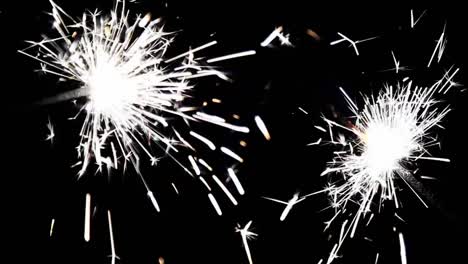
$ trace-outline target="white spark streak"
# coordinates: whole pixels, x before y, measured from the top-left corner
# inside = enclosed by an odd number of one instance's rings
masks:
[[[85,214],[85,216],[84,221],[85,219],[84,226],[84,238],[86,242],[89,242],[90,240],[90,231],[91,205],[91,196],[88,192],[86,195]]]
[[[240,195],[244,195],[245,193],[245,191],[242,185],[237,176],[232,168],[228,168],[228,174],[231,179],[233,182],[237,190]]]
[[[220,117],[201,113],[193,114],[201,109],[185,104],[194,85],[187,80],[212,75],[227,80],[227,76],[206,64],[206,60],[195,57],[195,53],[217,44],[215,40],[170,58],[165,57],[175,35],[164,31],[159,19],[151,20],[151,14],[134,16],[126,8],[126,0],[118,0],[109,15],[97,10],[93,12],[86,11],[79,19],[74,19],[55,3],[51,1],[54,24],[55,38],[46,38],[38,42],[28,41],[30,46],[19,52],[40,62],[42,72],[50,73],[73,84],[67,86],[75,88],[41,101],[41,105],[73,100],[79,109],[78,114],[71,119],[77,121],[80,114],[84,116],[83,123],[79,132],[81,138],[77,148],[79,161],[74,166],[81,166],[78,176],[83,176],[90,164],[97,164],[99,171],[104,167],[117,169],[121,160],[124,164],[122,169],[127,169],[127,162],[132,164],[147,189],[147,194],[156,210],[160,210],[154,194],[150,191],[139,169],[139,165],[145,157],[154,167],[160,159],[158,155],[170,157],[190,175],[193,173],[169,152],[180,153],[179,146],[196,151],[190,143],[175,130],[173,120],[192,122],[203,121],[244,133],[250,132],[247,127],[228,124]],[[210,60],[214,62],[256,54],[253,50],[215,58]],[[190,134],[213,150],[217,149],[211,140],[191,130]],[[202,174],[195,158],[186,154],[196,176]],[[47,140],[51,140],[54,136],[52,124],[49,119]],[[165,135],[167,130],[174,131],[177,140]],[[214,170],[204,161],[198,161],[209,170]],[[156,146],[162,153],[152,153]],[[212,102],[221,102],[217,98]],[[87,100],[76,100],[81,97]]]
[[[150,199],[153,205],[157,212],[160,212],[160,208],[154,195],[153,192],[149,191],[148,190],[147,195]]]
[[[343,34],[339,32],[336,33],[342,38],[329,43],[331,44],[329,45],[335,45],[345,41],[349,42],[352,47],[353,47],[355,52],[357,56],[359,56],[359,52],[356,44],[364,42],[377,38],[378,37],[371,37],[366,39],[355,41],[352,40]]]
[[[188,157],[193,169],[196,175],[198,176],[202,173],[201,172],[194,158],[190,155]]]
[[[173,183],[171,183],[172,186],[177,195],[179,195],[179,191],[175,184]]]
[[[199,134],[193,131],[190,131],[190,135],[197,139],[206,145],[212,150],[216,150],[216,147],[213,142],[212,142],[208,139],[206,137],[202,136]]]
[[[411,18],[410,22],[411,28],[415,28],[414,27],[424,15],[425,14],[427,10],[424,10],[419,17],[415,20],[414,21],[413,9],[411,9],[410,12],[410,20]]]
[[[51,141],[49,142],[53,143],[53,140],[55,136],[54,129],[53,125],[50,119],[50,116],[48,119],[47,128],[49,132],[49,133],[46,138],[46,141]]]
[[[244,226],[245,227],[241,229],[240,226],[236,228],[236,232],[239,232],[241,236],[243,244],[247,257],[249,261],[249,264],[253,264],[253,262],[250,250],[248,243],[248,240],[253,238],[257,236],[259,234],[254,233],[251,231],[249,229],[252,223],[252,221],[250,221]]]
[[[208,190],[209,191],[211,192],[212,191],[211,188],[203,177],[200,176],[199,178],[200,180]]]
[[[403,264],[407,264],[406,248],[403,235],[402,233],[399,233],[400,250],[401,262]]]
[[[241,163],[243,163],[244,162],[243,158],[239,156],[239,155],[235,153],[231,150],[225,147],[221,147],[220,149],[223,153],[240,162]]]
[[[51,221],[49,235],[51,238],[53,233],[55,223],[55,219],[53,218]]]
[[[209,192],[208,196],[211,203],[214,208],[219,216],[223,215],[222,214],[221,208],[220,207],[214,196],[210,193]]]
[[[198,51],[202,50],[217,44],[217,41],[212,41],[208,43],[194,49],[190,50],[175,57],[165,61],[167,63],[169,63],[175,60],[186,57],[187,55],[191,55]]]
[[[221,181],[216,175],[213,175],[212,177],[213,179],[223,191],[229,199],[233,204],[233,205],[237,206],[238,204],[237,200],[234,197],[231,193]]]
[[[269,141],[271,140],[271,136],[265,124],[261,118],[260,116],[255,116],[255,121],[259,129],[262,133],[267,141]]]
[[[325,192],[327,190],[321,190],[316,192],[305,195],[301,197],[300,198],[299,193],[295,193],[292,198],[288,201],[284,201],[268,197],[263,197],[261,198],[275,202],[286,205],[281,215],[280,216],[280,221],[284,221],[293,207],[295,205],[305,200],[307,197],[315,195],[319,193]]]
[[[117,256],[116,255],[114,239],[112,223],[111,214],[110,210],[108,210],[108,217],[109,233],[111,245],[111,263],[114,264]]]
[[[263,47],[265,47],[268,46],[277,36],[278,38],[279,32],[280,34],[283,29],[281,26],[274,29],[264,41],[260,44]]]
[[[444,27],[439,39],[438,40],[433,52],[428,63],[427,67],[430,67],[433,60],[437,52],[437,62],[440,62],[441,59],[445,50],[447,40],[445,36],[445,30],[446,28],[444,24]]]
[[[245,51],[237,53],[227,55],[219,57],[214,58],[207,60],[208,63],[212,63],[221,61],[228,60],[241,57],[255,55],[257,51],[253,50],[248,50],[250,51]]]

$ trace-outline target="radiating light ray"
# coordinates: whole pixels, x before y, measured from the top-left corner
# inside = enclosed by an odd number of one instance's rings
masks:
[[[253,261],[251,253],[248,242],[249,239],[252,239],[259,235],[249,230],[250,227],[252,223],[252,221],[250,221],[242,228],[241,229],[239,224],[237,228],[236,227],[236,232],[239,232],[241,236],[243,244],[246,253],[247,259],[248,257],[249,264],[253,264]]]

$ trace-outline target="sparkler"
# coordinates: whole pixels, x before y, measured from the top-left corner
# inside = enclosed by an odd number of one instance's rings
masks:
[[[125,0],[118,0],[108,16],[103,15],[98,11],[84,13],[78,21],[65,12],[61,7],[51,0],[54,28],[59,36],[55,38],[45,38],[39,42],[28,41],[31,46],[19,52],[40,62],[42,72],[52,74],[71,84],[75,83],[79,87],[41,101],[40,104],[49,104],[81,98],[86,98],[86,102],[80,108],[77,115],[71,119],[77,119],[80,114],[84,114],[84,121],[80,131],[81,138],[77,148],[80,160],[75,166],[82,166],[77,175],[82,176],[93,162],[97,163],[99,172],[104,167],[118,169],[121,165],[125,171],[129,162],[134,167],[146,188],[148,197],[157,211],[161,210],[155,196],[141,174],[139,167],[142,159],[146,159],[155,167],[160,159],[154,152],[151,144],[157,147],[185,170],[190,175],[201,175],[198,163],[212,171],[212,167],[208,163],[197,157],[188,154],[186,159],[191,165],[193,172],[174,156],[182,148],[196,152],[192,144],[175,129],[173,120],[178,118],[188,122],[202,121],[242,133],[250,133],[247,127],[230,124],[223,118],[202,112],[199,107],[187,105],[186,99],[194,86],[189,80],[209,76],[216,76],[222,79],[228,79],[224,74],[201,63],[201,59],[195,57],[195,53],[217,44],[215,40],[171,58],[166,58],[166,52],[174,38],[174,33],[164,32],[159,19],[152,20],[150,14],[144,16],[138,15],[133,19],[127,9]],[[254,55],[255,51],[251,50],[210,59],[207,63]],[[190,131],[191,137],[204,143],[213,151],[218,150],[212,140],[194,131]],[[219,150],[239,162],[243,162],[242,158],[232,150],[222,146]],[[54,137],[52,125],[49,120],[50,141]],[[222,102],[216,98],[215,103]]]
[[[331,143],[343,146],[344,150],[335,152],[334,158],[322,174],[338,173],[343,179],[335,182],[326,188],[332,202],[331,206],[337,211],[331,222],[339,214],[343,213],[348,204],[353,203],[358,204],[358,209],[351,222],[347,225],[347,220],[343,223],[339,241],[335,246],[330,255],[331,260],[334,259],[344,240],[348,235],[352,238],[361,219],[365,218],[372,210],[372,206],[377,198],[379,206],[384,200],[393,200],[396,209],[400,206],[397,196],[396,186],[399,178],[407,185],[427,208],[427,206],[408,182],[413,179],[411,167],[419,160],[425,160],[449,162],[448,159],[429,156],[428,148],[438,144],[437,138],[431,135],[431,131],[434,127],[438,126],[451,109],[447,106],[440,107],[440,102],[435,98],[439,94],[444,93],[453,86],[451,80],[459,69],[450,69],[442,78],[429,87],[422,87],[414,86],[412,81],[407,79],[395,87],[386,85],[376,98],[363,96],[364,106],[361,110],[351,99],[342,88],[340,88],[356,120],[350,125],[345,126],[324,117],[331,131],[334,126],[349,132],[353,135],[348,138],[341,137],[337,139],[330,133]],[[374,215],[370,213],[369,222]]]

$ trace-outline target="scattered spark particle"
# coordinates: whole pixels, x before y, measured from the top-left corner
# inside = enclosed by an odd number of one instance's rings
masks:
[[[302,112],[307,115],[309,114],[307,111],[300,107],[297,108]]]
[[[179,193],[178,189],[174,183],[171,183],[172,186],[177,195],[179,195]]]
[[[323,127],[319,126],[314,126],[315,128],[325,133],[327,132]]]
[[[411,18],[410,16],[411,21],[410,22],[411,28],[415,28],[414,27],[425,14],[427,10],[424,10],[419,17],[415,20],[414,21],[413,9],[410,10],[410,14]]]
[[[188,157],[193,169],[194,170],[196,175],[199,176],[201,173],[200,169],[197,164],[194,158],[190,155]]]
[[[239,232],[241,236],[243,244],[247,257],[249,261],[249,264],[253,264],[253,262],[250,250],[248,243],[248,240],[256,237],[259,234],[254,233],[251,231],[249,229],[252,223],[252,221],[250,221],[243,227],[245,228],[240,228],[239,224],[237,228],[236,227],[236,232]]]
[[[51,220],[50,229],[49,236],[52,237],[53,232],[55,223],[55,219],[54,218]]]
[[[117,257],[115,249],[114,239],[112,223],[111,214],[110,210],[108,210],[108,218],[109,232],[111,247],[111,263],[114,264],[115,264],[116,259]]]
[[[429,176],[420,176],[421,179],[432,180],[439,180],[437,178]]]
[[[212,98],[212,102],[215,103],[219,104],[222,103],[222,100],[221,100],[217,98]]]
[[[207,164],[209,163],[207,163],[202,159],[198,159],[198,162],[202,165],[207,169],[210,171],[213,171],[212,167]]]
[[[211,192],[211,188],[203,177],[200,176],[199,178],[200,180],[208,190],[209,191]]]
[[[247,147],[247,142],[242,140],[241,140],[239,144],[243,147]]]
[[[261,118],[260,116],[255,116],[255,121],[259,129],[262,133],[267,141],[269,141],[271,140],[271,136],[265,124]]]
[[[197,133],[193,131],[190,131],[190,135],[194,137],[202,142],[206,145],[212,150],[216,150],[216,147],[213,142],[212,142],[205,137],[204,137]]]
[[[280,221],[284,221],[293,207],[295,205],[305,200],[307,197],[315,195],[319,193],[325,192],[325,190],[321,190],[316,192],[305,195],[301,197],[299,197],[299,193],[295,193],[292,198],[288,201],[283,201],[276,199],[268,197],[261,197],[268,200],[286,205],[281,215],[280,216]]]
[[[265,47],[269,45],[278,35],[283,30],[282,26],[275,28],[269,35],[260,45],[263,47]]]
[[[206,61],[209,63],[219,62],[221,61],[228,60],[241,57],[255,55],[257,51],[253,50],[248,50],[250,51],[245,51],[237,53],[227,55],[219,57],[213,58]]]
[[[238,161],[241,163],[245,162],[244,161],[243,158],[239,156],[239,155],[235,153],[231,150],[225,147],[221,147],[221,151],[225,154]]]
[[[222,214],[221,208],[220,207],[214,196],[210,193],[209,192],[208,196],[211,203],[219,216],[223,215]]]
[[[322,142],[322,138],[319,138],[317,141],[307,144],[307,146],[311,146],[318,145]]]
[[[446,45],[447,41],[445,34],[446,27],[445,24],[442,32],[439,38],[432,54],[428,63],[427,67],[429,68],[436,54],[437,54],[437,62],[440,62],[441,59],[445,50]]]
[[[330,43],[330,45],[335,45],[345,41],[349,42],[352,47],[353,47],[355,52],[357,56],[359,56],[359,52],[356,44],[371,40],[376,38],[378,37],[371,37],[366,39],[355,41],[352,40],[346,36],[339,32],[337,34],[342,38],[337,40],[336,40]]]
[[[377,263],[379,259],[379,253],[376,254],[376,255],[374,264],[378,264]]]
[[[84,236],[85,241],[88,242],[90,241],[90,230],[91,212],[91,197],[90,193],[87,193],[86,195],[85,214]]]
[[[407,264],[406,248],[405,245],[404,238],[402,233],[399,233],[400,250],[401,259],[401,263],[403,264]]]
[[[233,205],[237,206],[238,204],[237,200],[234,197],[231,193],[221,181],[216,175],[213,175],[212,177],[213,179],[223,191],[229,199],[233,204]]]
[[[217,44],[217,42],[216,41],[212,41],[208,43],[191,50],[188,51],[168,60],[166,60],[166,63],[169,63],[173,61],[178,59],[183,58],[189,55],[194,55],[192,54],[203,49],[205,49],[212,46]]]
[[[149,191],[148,190],[147,195],[150,199],[153,205],[157,212],[160,212],[160,208],[154,195],[153,192]]]
[[[233,182],[237,190],[240,195],[244,195],[245,193],[245,191],[242,185],[237,176],[232,168],[228,168],[228,174],[230,178]]]

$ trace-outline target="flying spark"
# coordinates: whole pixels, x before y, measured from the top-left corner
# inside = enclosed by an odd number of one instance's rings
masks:
[[[249,261],[249,264],[253,264],[253,262],[250,250],[248,243],[248,240],[251,239],[255,238],[258,234],[255,233],[249,230],[250,227],[252,223],[252,221],[250,221],[243,227],[245,228],[240,228],[240,224],[236,229],[236,232],[239,232],[241,236],[244,248],[246,252],[247,257]]]
[[[72,121],[83,115],[83,123],[79,133],[80,141],[77,147],[79,161],[74,166],[81,166],[78,173],[81,178],[94,162],[101,172],[103,168],[127,170],[127,162],[134,167],[146,188],[148,196],[156,210],[160,209],[155,197],[140,172],[140,165],[144,159],[156,166],[163,155],[171,158],[189,174],[194,175],[173,153],[179,153],[181,148],[196,152],[192,144],[175,129],[177,119],[186,123],[202,121],[243,133],[250,133],[247,127],[227,123],[222,117],[202,113],[198,105],[187,105],[194,85],[190,80],[207,76],[214,76],[226,80],[225,75],[206,64],[255,54],[254,50],[223,56],[206,61],[195,57],[195,53],[217,44],[215,40],[171,58],[166,58],[166,53],[175,37],[173,33],[164,32],[159,19],[152,20],[151,15],[137,15],[135,19],[126,8],[126,1],[117,1],[109,15],[99,11],[85,12],[80,19],[75,19],[54,2],[50,0],[54,25],[57,36],[39,41],[28,41],[29,47],[19,52],[40,62],[42,72],[52,74],[76,87],[55,96],[41,100],[39,104],[44,105],[73,100],[80,109]],[[209,164],[187,153],[187,163],[191,165],[196,175],[202,174],[196,160],[211,170]],[[212,140],[191,130],[190,135],[204,143],[213,151],[217,149]],[[242,163],[242,158],[224,146],[221,151]],[[51,140],[55,136],[52,125],[49,119],[47,140]],[[159,148],[160,153],[155,153],[155,148]],[[221,103],[218,98],[212,102]]]
[[[429,87],[422,87],[414,86],[412,81],[405,82],[396,86],[387,86],[375,97],[363,97],[364,106],[361,110],[345,92],[341,89],[355,120],[352,124],[342,125],[327,118],[323,118],[331,128],[337,127],[350,133],[350,137],[345,137],[341,145],[343,150],[334,152],[334,157],[322,175],[337,173],[340,177],[326,188],[332,202],[331,206],[340,212],[344,212],[348,204],[357,204],[358,208],[351,222],[342,233],[342,238],[329,256],[334,258],[346,236],[353,237],[360,220],[368,215],[377,199],[379,206],[386,200],[393,200],[396,209],[400,207],[397,195],[397,183],[400,178],[426,207],[428,206],[409,183],[414,177],[412,168],[418,160],[449,162],[448,159],[429,156],[428,148],[439,144],[436,137],[432,135],[432,128],[440,127],[440,123],[450,110],[448,106],[440,107],[440,102],[436,99],[437,95],[451,88],[450,82],[442,78]],[[343,138],[338,140],[332,135],[332,142],[342,142]],[[445,75],[453,74],[457,69]]]

